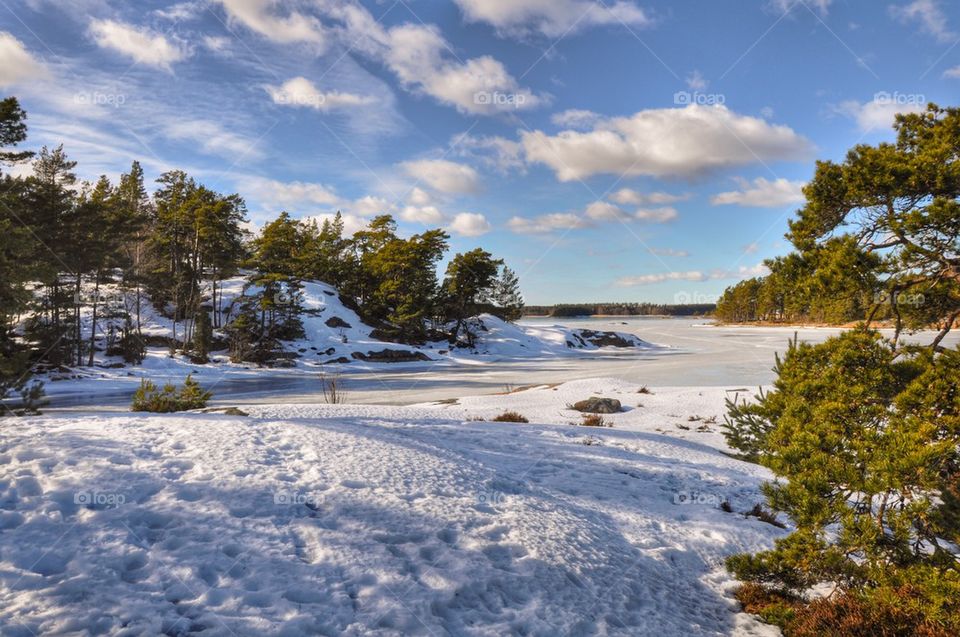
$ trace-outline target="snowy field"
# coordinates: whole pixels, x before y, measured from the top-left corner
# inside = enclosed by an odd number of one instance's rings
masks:
[[[731,553],[767,547],[785,531],[741,514],[762,500],[758,488],[767,471],[725,456],[717,425],[729,388],[651,388],[652,394],[638,393],[639,386],[607,378],[413,406],[289,405],[246,407],[249,417],[202,413],[152,415],[99,412],[69,416],[3,420],[0,438],[0,623],[3,635],[649,635],[776,635],[738,610],[722,560]],[[619,399],[626,411],[607,417],[613,428],[571,426],[581,418],[566,405],[594,394]],[[519,410],[532,424],[481,422],[507,409]],[[718,508],[729,501],[732,514]]]

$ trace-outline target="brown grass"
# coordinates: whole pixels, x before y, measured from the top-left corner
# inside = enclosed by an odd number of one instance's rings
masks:
[[[529,423],[527,418],[515,411],[507,411],[491,419],[492,421],[497,422]]]

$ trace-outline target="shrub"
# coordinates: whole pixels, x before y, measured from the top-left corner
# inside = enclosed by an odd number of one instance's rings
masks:
[[[584,414],[582,422],[580,423],[582,426],[601,427],[612,427],[612,423],[607,422],[600,414]]]
[[[212,395],[210,391],[204,391],[199,384],[189,374],[185,380],[183,386],[178,390],[176,386],[170,383],[165,384],[161,390],[151,381],[144,378],[134,395],[131,407],[131,411],[165,413],[204,408]]]
[[[522,415],[514,411],[507,411],[491,419],[492,421],[497,422],[529,423],[528,419]]]
[[[786,512],[796,527],[792,533],[775,541],[775,548],[755,554],[729,557],[727,566],[740,580],[801,598],[814,587],[829,585],[836,591],[827,600],[797,603],[789,618],[780,606],[761,616],[774,618],[787,635],[914,635],[928,637],[960,633],[960,558],[954,548],[960,538],[960,497],[960,350],[933,351],[907,347],[894,351],[875,331],[856,329],[817,345],[791,343],[785,358],[777,366],[778,377],[773,390],[759,397],[746,416],[739,406],[728,424],[736,442],[777,475],[777,480],[762,486],[773,513]],[[751,514],[776,520],[758,506]]]

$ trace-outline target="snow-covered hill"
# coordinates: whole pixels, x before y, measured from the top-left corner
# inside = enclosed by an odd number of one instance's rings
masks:
[[[162,415],[99,413],[81,416],[5,420],[0,428],[0,623],[4,635],[360,635],[759,635],[776,633],[737,611],[721,561],[731,553],[768,547],[784,531],[739,513],[762,500],[758,488],[767,471],[728,457],[710,419],[722,413],[724,389],[653,388],[653,394],[638,393],[639,387],[602,379],[441,404],[404,407],[329,405],[251,407],[249,417],[206,413]],[[565,404],[594,394],[618,398],[629,410],[611,417],[615,428],[570,427],[578,418]],[[481,422],[506,408],[521,410],[534,424]],[[733,513],[718,508],[726,500]]]

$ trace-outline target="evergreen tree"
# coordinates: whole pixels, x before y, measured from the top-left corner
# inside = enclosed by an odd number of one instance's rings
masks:
[[[501,318],[508,321],[516,321],[522,317],[524,303],[519,284],[519,278],[514,271],[507,266],[503,266],[499,277],[494,284],[491,301],[496,308],[495,312]]]

